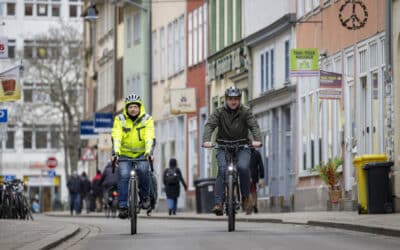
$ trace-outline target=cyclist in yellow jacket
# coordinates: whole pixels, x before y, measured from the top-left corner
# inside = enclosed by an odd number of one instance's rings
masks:
[[[119,178],[118,189],[119,217],[123,219],[128,217],[127,201],[128,195],[128,186],[132,164],[129,160],[134,159],[143,159],[153,160],[153,151],[155,143],[154,126],[153,118],[145,112],[145,108],[139,95],[132,94],[125,97],[125,107],[123,113],[115,117],[112,130],[113,148],[113,162],[119,161]],[[141,205],[144,210],[150,208],[150,174],[148,161],[138,161],[136,170],[138,175]]]

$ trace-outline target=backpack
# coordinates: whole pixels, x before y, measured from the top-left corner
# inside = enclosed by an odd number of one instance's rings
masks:
[[[166,171],[165,180],[166,184],[170,185],[174,185],[179,183],[179,178],[177,168],[170,168]]]

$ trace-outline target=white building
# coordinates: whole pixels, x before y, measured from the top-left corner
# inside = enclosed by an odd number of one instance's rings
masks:
[[[60,139],[60,119],[55,120],[45,119],[39,121],[35,118],[35,114],[45,113],[49,111],[34,108],[49,98],[40,88],[41,84],[40,79],[29,79],[29,66],[24,62],[24,58],[36,58],[44,53],[51,53],[51,47],[34,40],[36,36],[47,32],[49,28],[59,25],[62,21],[74,26],[78,31],[82,31],[81,0],[33,0],[29,1],[1,0],[0,5],[0,23],[4,23],[0,28],[0,36],[8,37],[8,47],[9,59],[0,59],[0,72],[22,61],[25,67],[24,75],[21,79],[22,92],[21,100],[16,102],[0,103],[0,108],[8,109],[9,117],[7,126],[3,130],[7,129],[7,140],[1,140],[0,165],[0,176],[12,176],[24,180],[28,187],[31,199],[36,194],[42,192],[42,204],[45,211],[51,209],[54,198],[65,202],[68,198],[68,192],[66,186],[63,151]],[[55,169],[55,177],[49,176],[46,164],[48,157],[57,157],[58,165]],[[22,112],[17,108],[22,106],[26,111]]]

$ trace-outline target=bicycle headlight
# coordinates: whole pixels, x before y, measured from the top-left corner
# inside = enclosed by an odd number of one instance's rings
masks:
[[[130,174],[131,176],[135,176],[136,174],[137,173],[133,170],[131,170]]]

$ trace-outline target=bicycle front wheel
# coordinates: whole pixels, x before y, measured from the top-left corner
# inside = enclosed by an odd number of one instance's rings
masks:
[[[235,206],[234,189],[234,185],[233,176],[234,175],[230,174],[228,176],[228,195],[227,199],[228,213],[228,231],[230,232],[235,230]]]
[[[137,212],[136,214],[138,203],[138,197],[137,192],[138,194],[137,186],[137,182],[135,178],[132,178],[130,187],[131,187],[130,192],[130,215],[131,231],[131,235],[133,235],[137,233]]]

